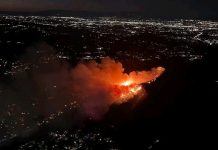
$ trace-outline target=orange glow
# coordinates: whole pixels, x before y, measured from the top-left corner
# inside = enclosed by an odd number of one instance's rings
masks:
[[[146,84],[150,83],[158,78],[165,70],[163,67],[152,68],[151,70],[147,71],[133,71],[129,73],[124,72],[125,70],[123,66],[120,62],[114,60],[108,57],[104,57],[99,64],[95,61],[90,61],[85,63],[81,63],[76,66],[72,71],[72,78],[73,80],[72,89],[74,93],[78,93],[82,97],[87,97],[79,101],[87,114],[91,114],[95,117],[99,115],[96,111],[108,108],[112,104],[118,104],[126,102],[136,97],[140,98],[147,91],[143,88],[142,84]]]
[[[131,84],[135,82],[133,81],[126,81],[119,85],[114,86],[112,92],[113,90],[112,95],[112,97],[114,97],[113,99],[117,100],[114,102],[116,103],[120,103],[125,102],[141,93],[142,95],[144,91],[143,90],[142,85],[133,84]]]
[[[127,80],[129,81],[126,81],[120,84],[123,86],[128,86],[132,84],[134,82],[131,80]]]

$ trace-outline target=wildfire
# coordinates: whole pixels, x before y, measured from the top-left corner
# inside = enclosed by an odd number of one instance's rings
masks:
[[[143,94],[143,89],[142,85],[134,84],[134,81],[130,80],[124,82],[119,85],[114,86],[112,96],[113,94],[113,96],[116,101],[115,103],[122,103],[129,100],[130,99],[140,94]]]
[[[132,84],[134,82],[131,80],[127,80],[129,81],[126,81],[122,83],[121,82],[121,86],[128,86]]]
[[[142,85],[143,84],[149,83],[156,80],[165,70],[163,67],[152,68],[150,71],[133,71],[129,73],[124,73],[125,70],[120,62],[114,60],[108,57],[102,59],[100,63],[93,61],[78,64],[72,71],[73,84],[72,85],[73,92],[79,93],[82,97],[86,97],[85,99],[81,100],[81,104],[87,114],[95,114],[94,117],[99,116],[98,111],[105,110],[112,104],[119,104],[127,101],[135,97],[139,97],[145,94],[145,90]]]

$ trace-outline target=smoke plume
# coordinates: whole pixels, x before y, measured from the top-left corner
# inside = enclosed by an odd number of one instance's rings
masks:
[[[99,64],[95,61],[84,62],[80,63],[74,68],[64,60],[59,58],[52,47],[45,43],[39,43],[27,49],[25,54],[20,59],[13,63],[11,69],[5,71],[5,77],[0,79],[0,118],[5,121],[3,125],[8,127],[1,129],[0,140],[4,139],[10,141],[11,134],[26,137],[38,131],[39,128],[54,121],[56,126],[65,128],[82,123],[88,116],[96,120],[101,119],[108,110],[112,104],[118,104],[126,102],[130,100],[136,100],[141,98],[146,93],[141,84],[153,81],[163,73],[164,68],[160,67],[151,69],[151,71],[134,71],[126,74],[124,68],[121,63],[114,60],[108,57],[103,58]],[[65,125],[61,120],[68,121]]]
[[[108,110],[111,104],[119,104],[127,101],[144,92],[141,84],[150,82],[154,80],[158,77],[163,73],[165,69],[161,67],[154,68],[149,71],[135,71],[128,73],[130,74],[124,72],[125,70],[122,64],[108,57],[102,59],[100,63],[93,61],[78,64],[71,72],[72,80],[72,92],[78,94],[80,98],[79,102],[82,108],[82,112],[89,116],[97,119]]]

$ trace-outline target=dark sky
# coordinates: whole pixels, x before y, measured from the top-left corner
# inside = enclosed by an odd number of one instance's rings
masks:
[[[127,11],[132,11],[141,12],[146,15],[151,16],[177,16],[199,17],[203,16],[210,17],[214,17],[218,16],[218,0],[0,0],[0,10],[25,11],[33,11],[58,9],[59,10],[68,10],[79,11],[83,10],[88,11],[108,12]]]

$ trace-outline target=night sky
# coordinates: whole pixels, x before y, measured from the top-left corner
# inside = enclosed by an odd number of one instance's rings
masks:
[[[139,12],[149,16],[155,16],[160,17],[164,16],[191,17],[216,17],[218,13],[218,0],[0,0],[0,10],[5,11],[32,11],[51,10],[55,9],[56,10],[62,10],[83,11],[87,11],[108,12]]]

